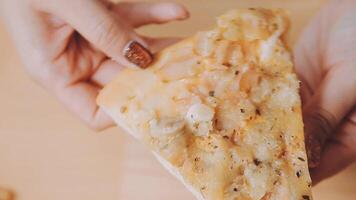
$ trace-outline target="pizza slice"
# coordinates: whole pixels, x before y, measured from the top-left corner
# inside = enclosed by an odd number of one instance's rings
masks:
[[[292,57],[287,48],[284,38],[289,26],[288,18],[282,10],[248,9],[231,11],[218,18],[216,28],[209,31],[201,32],[164,50],[157,55],[153,64],[147,69],[126,69],[101,91],[97,103],[122,127],[129,133],[147,145],[162,164],[174,175],[183,182],[199,200],[241,200],[246,199],[307,200],[311,199],[311,180],[309,175],[304,140],[300,98],[298,93],[299,83],[293,68]]]

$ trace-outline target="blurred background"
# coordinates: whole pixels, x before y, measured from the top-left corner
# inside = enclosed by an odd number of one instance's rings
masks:
[[[98,133],[91,131],[64,109],[56,99],[35,83],[27,76],[11,41],[3,26],[0,25],[0,110],[1,115],[0,122],[0,188],[6,188],[14,191],[18,200],[72,200],[76,199],[95,200],[101,199],[110,200],[160,200],[164,199],[175,200],[194,200],[191,194],[162,168],[147,150],[117,127]],[[290,35],[290,42],[293,46],[301,31],[313,15],[326,1],[322,0],[177,0],[191,10],[191,17],[188,21],[171,23],[167,25],[145,27],[139,31],[152,36],[188,36],[199,30],[207,29],[213,25],[216,16],[232,8],[243,7],[278,7],[290,10],[292,21],[292,29]],[[356,166],[355,164],[338,175],[319,184],[313,191],[316,200],[356,200]]]

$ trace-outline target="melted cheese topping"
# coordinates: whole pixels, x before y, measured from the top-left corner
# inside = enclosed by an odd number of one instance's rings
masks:
[[[166,161],[175,173],[179,173],[179,177],[183,177],[184,182],[206,200],[267,199],[282,199],[301,200],[310,197],[310,180],[305,154],[298,81],[294,73],[290,55],[283,41],[283,37],[288,27],[288,21],[281,10],[252,9],[232,11],[220,17],[216,28],[210,31],[202,32],[161,52],[157,57],[155,64],[146,70],[126,69],[101,92],[98,102],[119,124],[127,129],[129,133],[142,140],[162,159]]]
[[[213,128],[213,124],[214,110],[208,106],[204,104],[200,103],[190,106],[187,112],[186,119],[188,125],[192,133],[196,135],[197,136],[208,136],[211,130],[212,132]]]

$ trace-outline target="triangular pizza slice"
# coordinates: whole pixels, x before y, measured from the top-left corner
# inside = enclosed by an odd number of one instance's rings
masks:
[[[230,11],[218,18],[216,28],[209,31],[201,32],[160,52],[155,58],[153,65],[146,69],[125,69],[109,84],[102,90],[97,103],[122,127],[129,133],[146,144],[162,164],[179,179],[201,200],[311,200],[311,181],[308,170],[307,159],[305,151],[300,97],[298,92],[299,82],[293,68],[292,57],[285,43],[284,38],[290,22],[283,10],[251,9]]]

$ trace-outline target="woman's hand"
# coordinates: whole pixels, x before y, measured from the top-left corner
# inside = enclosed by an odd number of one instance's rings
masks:
[[[335,1],[329,3],[313,20],[302,36],[295,50],[295,60],[297,72],[302,82],[301,85],[306,136],[306,143],[313,182],[316,183],[338,172],[356,160],[356,45],[356,1],[350,0]]]
[[[57,96],[67,107],[94,129],[102,129],[112,125],[112,121],[97,107],[95,100],[99,90],[124,66],[134,66],[124,55],[124,50],[131,41],[136,41],[153,53],[176,40],[171,38],[161,39],[142,37],[135,32],[134,28],[149,24],[163,23],[175,20],[180,20],[188,18],[188,13],[183,7],[173,3],[120,3],[116,4],[103,0],[0,0],[2,16],[7,27],[14,40],[29,74]]]

